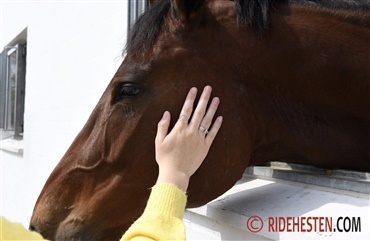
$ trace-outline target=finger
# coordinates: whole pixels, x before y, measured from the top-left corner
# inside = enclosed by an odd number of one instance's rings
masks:
[[[184,104],[180,113],[179,119],[178,123],[185,124],[187,125],[190,117],[192,113],[193,109],[194,102],[197,94],[197,90],[194,86],[193,88],[191,88],[185,100]]]
[[[215,121],[211,128],[211,129],[205,139],[207,144],[210,146],[215,138],[221,126],[223,121],[223,117],[221,116],[219,116]]]
[[[156,143],[162,143],[166,136],[167,136],[168,132],[168,130],[170,123],[171,116],[169,112],[167,111],[165,111],[163,116],[161,120],[160,120],[158,124],[156,137],[155,140]]]
[[[202,120],[200,126],[201,127],[202,127],[206,130],[210,128],[212,120],[213,120],[215,113],[216,112],[219,105],[220,101],[218,97],[214,97],[208,109],[206,114]]]
[[[193,128],[198,129],[203,118],[206,112],[206,108],[212,91],[212,89],[210,86],[206,86],[203,91],[193,116],[191,122],[191,124]]]

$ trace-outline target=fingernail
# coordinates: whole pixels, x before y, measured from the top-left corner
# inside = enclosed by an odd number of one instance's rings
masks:
[[[166,119],[168,116],[168,111],[165,111],[162,117],[162,120]]]
[[[196,87],[192,87],[191,89],[191,93],[194,94],[196,94],[197,90],[197,88]]]
[[[218,97],[214,97],[213,101],[214,101],[215,104],[219,104],[220,103],[220,99]]]

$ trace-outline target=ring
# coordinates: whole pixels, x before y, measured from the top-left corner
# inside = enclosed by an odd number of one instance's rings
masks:
[[[210,132],[205,128],[202,126],[200,126],[199,129],[199,131],[206,133],[204,134],[206,135]]]
[[[182,123],[187,124],[188,124],[188,117],[187,116],[183,114],[183,115],[180,116],[179,119]],[[185,119],[184,121],[182,117],[183,117],[184,115]]]

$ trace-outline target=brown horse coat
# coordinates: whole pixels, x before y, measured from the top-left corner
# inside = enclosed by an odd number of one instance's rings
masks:
[[[169,110],[174,117],[178,115],[187,91],[193,86],[200,88],[209,83],[221,100],[219,115],[224,115],[224,124],[204,163],[191,179],[188,191],[188,208],[202,205],[228,190],[241,176],[246,167],[275,160],[305,163],[326,168],[342,168],[370,172],[370,22],[369,5],[367,1],[354,1],[360,6],[353,6],[345,1],[303,1],[293,4],[277,0],[198,1],[164,0],[153,5],[137,22],[127,46],[127,55],[87,122],[49,178],[37,201],[31,222],[31,228],[38,231],[46,238],[56,240],[117,240],[131,223],[142,212],[149,194],[149,189],[155,182],[158,171],[154,158],[154,138],[158,121],[165,110]]]

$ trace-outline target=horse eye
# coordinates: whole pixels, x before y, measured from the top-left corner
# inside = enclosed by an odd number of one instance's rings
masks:
[[[121,94],[125,97],[132,97],[138,95],[141,91],[141,89],[135,86],[131,85],[124,85],[121,90]]]
[[[139,87],[135,85],[131,84],[125,84],[117,91],[116,96],[114,100],[114,102],[118,102],[124,99],[128,98],[132,98],[136,96],[141,93],[142,89]]]

